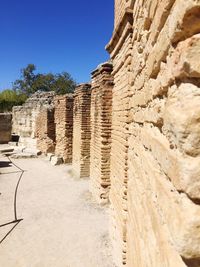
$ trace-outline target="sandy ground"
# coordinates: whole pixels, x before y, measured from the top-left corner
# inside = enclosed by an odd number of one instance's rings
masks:
[[[97,205],[93,202],[88,191],[88,181],[75,179],[70,174],[70,167],[62,165],[54,167],[45,159],[21,159],[12,161],[25,170],[18,188],[16,201],[16,217],[14,206],[14,197],[17,183],[21,173],[13,164],[8,162],[8,159],[0,156],[0,228],[0,267],[113,267],[110,244],[108,237],[108,210]],[[16,222],[11,222],[16,219],[24,219]]]

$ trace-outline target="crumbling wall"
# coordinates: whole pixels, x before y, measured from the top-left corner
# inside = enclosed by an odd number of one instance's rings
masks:
[[[110,163],[111,141],[111,129],[112,107],[112,98],[113,78],[111,74],[112,70],[112,63],[104,63],[97,68],[92,74],[92,81],[91,104],[91,135],[90,158],[90,189],[97,201],[101,203],[104,203],[108,201],[110,186]]]
[[[56,145],[55,154],[60,157],[62,157],[64,162],[67,163],[72,163],[72,154],[73,132],[73,95],[71,94],[66,94],[68,95],[60,96],[56,96],[54,100],[55,106],[55,113],[56,135]]]
[[[7,142],[11,141],[11,137],[12,121],[12,114],[10,113],[0,113],[0,141],[1,145],[3,143],[9,143]]]
[[[90,117],[91,95],[91,84],[81,84],[76,88],[74,96],[74,100],[73,121],[73,169],[79,177],[89,177],[90,173],[90,141],[91,137],[90,126]]]
[[[110,197],[114,218],[112,228],[115,251],[115,257],[119,266],[123,264],[130,267],[135,266],[156,267],[165,266],[170,267],[179,266],[200,267],[200,261],[200,174],[200,153],[199,131],[200,112],[199,108],[200,74],[200,19],[200,2],[194,0],[182,1],[178,0],[158,1],[142,1],[136,0],[132,9],[133,15],[131,21],[130,12],[126,14],[126,19],[116,16],[120,21],[107,48],[111,54],[113,61],[114,86],[113,91],[113,105],[111,163],[111,192]],[[117,145],[119,150],[117,154]]]
[[[55,148],[55,131],[54,112],[54,108],[51,106],[47,107],[44,107],[39,113],[36,118],[36,129],[37,149],[41,151],[41,152],[45,154],[54,152]]]
[[[13,107],[12,114],[13,112],[12,128],[12,132],[20,136],[20,140],[19,141],[21,144],[26,146],[35,148],[36,146],[36,118],[42,108],[51,104],[54,96],[54,92],[37,92],[34,94],[29,98],[27,100],[22,106],[19,106]]]

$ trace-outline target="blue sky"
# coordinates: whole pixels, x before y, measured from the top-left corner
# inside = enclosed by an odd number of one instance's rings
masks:
[[[25,0],[2,0],[0,3],[0,66],[0,90],[11,87],[13,81],[20,77],[20,69],[24,67],[29,63],[35,64],[39,72],[52,72],[56,73],[64,71],[68,71],[75,79],[78,83],[82,82],[86,82],[90,80],[90,72],[100,63],[106,61],[109,57],[104,48],[110,39],[113,29],[114,0],[70,0],[35,0],[31,1]]]

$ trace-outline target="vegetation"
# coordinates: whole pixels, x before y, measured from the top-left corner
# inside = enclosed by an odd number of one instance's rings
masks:
[[[1,92],[0,93],[0,112],[4,112],[11,111],[13,106],[20,105],[22,105],[25,101],[27,98],[28,97],[24,94],[19,92],[19,93],[13,90],[10,90],[8,89]]]
[[[58,74],[46,73],[48,74],[35,73],[37,67],[33,64],[28,64],[27,67],[21,70],[21,77],[14,82],[12,89],[8,89],[0,92],[0,112],[3,112],[12,110],[12,107],[16,105],[22,105],[29,96],[39,90],[42,91],[55,91],[56,94],[60,94],[73,93],[76,85],[76,83],[73,79],[69,73],[65,72]]]
[[[72,77],[71,77],[69,73],[65,72],[64,72],[60,74],[51,74],[53,73],[41,74],[42,73],[35,74],[36,67],[32,64],[30,64],[25,68],[21,70],[22,74],[21,79],[16,80],[13,85],[13,89],[20,92],[24,93],[28,96],[39,90],[42,91],[55,91],[57,95],[58,94],[62,94],[71,93],[74,91],[76,84]]]

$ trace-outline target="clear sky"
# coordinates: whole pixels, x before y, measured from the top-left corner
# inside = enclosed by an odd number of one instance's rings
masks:
[[[0,0],[0,63],[0,90],[11,87],[13,81],[20,77],[20,69],[31,63],[35,64],[38,71],[43,73],[50,72],[56,73],[66,71],[70,73],[78,83],[82,82],[86,82],[90,80],[90,72],[100,63],[106,61],[109,57],[104,48],[110,39],[113,29],[114,0],[17,0]]]

